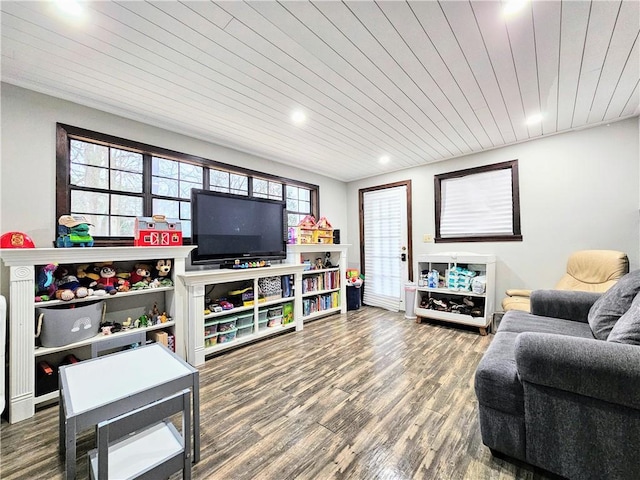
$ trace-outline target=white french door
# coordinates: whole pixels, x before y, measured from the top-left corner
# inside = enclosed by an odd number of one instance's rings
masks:
[[[404,285],[409,279],[411,260],[410,228],[408,224],[410,189],[410,181],[360,191],[361,211],[361,267],[365,276],[363,304],[381,307],[394,311],[404,310]]]

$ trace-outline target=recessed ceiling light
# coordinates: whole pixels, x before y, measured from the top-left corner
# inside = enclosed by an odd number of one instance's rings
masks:
[[[85,11],[84,6],[80,4],[77,0],[55,0],[55,3],[59,10],[68,15],[75,17],[81,17]]]
[[[306,118],[306,116],[304,112],[300,110],[294,110],[291,115],[291,119],[294,124],[299,125],[305,122]]]
[[[529,125],[534,125],[538,124],[542,121],[543,117],[542,113],[538,113],[530,116],[526,119],[526,124]]]
[[[386,164],[390,161],[390,157],[388,155],[384,155],[379,158],[379,163],[382,164]]]
[[[526,4],[528,0],[507,0],[504,4],[502,11],[503,17],[509,17],[515,14],[521,10]]]

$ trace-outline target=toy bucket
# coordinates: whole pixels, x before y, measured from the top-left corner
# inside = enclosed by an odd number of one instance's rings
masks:
[[[97,335],[106,309],[106,303],[102,300],[92,302],[67,304],[36,308],[37,320],[36,326],[37,330],[36,335],[42,347],[59,347],[85,340]]]

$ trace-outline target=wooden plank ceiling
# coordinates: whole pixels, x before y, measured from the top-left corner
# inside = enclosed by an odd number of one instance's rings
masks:
[[[434,162],[551,134],[639,115],[639,61],[640,1],[623,1],[532,1],[510,17],[503,16],[504,2],[490,1],[272,2],[141,1],[79,2],[85,10],[78,19],[61,16],[52,2],[1,1],[2,81],[100,109],[346,181]],[[305,111],[308,120],[299,127],[289,119],[294,109]],[[527,125],[527,118],[541,112],[542,123]],[[388,155],[387,164],[378,160]]]

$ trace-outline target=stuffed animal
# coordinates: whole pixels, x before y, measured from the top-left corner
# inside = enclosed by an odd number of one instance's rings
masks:
[[[77,277],[72,274],[69,267],[62,265],[56,269],[54,276],[57,289],[56,292],[56,298],[61,300],[68,301],[77,298],[83,298],[93,294],[93,290],[82,286]]]
[[[146,285],[138,285],[138,287],[143,287],[148,285],[151,281],[151,267],[147,264],[140,263],[135,265],[134,269],[131,273],[130,280],[131,286],[134,287],[142,282]]]
[[[77,278],[81,285],[87,288],[93,288],[97,286],[98,280],[100,280],[100,266],[93,264],[83,264],[78,266],[76,270],[76,274]]]
[[[57,264],[46,264],[40,271],[38,275],[35,300],[36,302],[47,301],[53,298],[57,289],[54,274],[57,268]]]
[[[101,267],[100,272],[100,279],[98,282],[98,288],[99,288],[107,292],[108,294],[113,295],[117,293],[117,287],[120,281],[125,281],[116,277],[116,269],[111,264],[106,264]]]
[[[88,220],[83,216],[62,215],[58,221],[58,237],[56,240],[56,246],[60,248],[63,247],[72,247],[76,246],[83,247],[89,247],[93,246],[94,242],[89,232],[90,230]]]
[[[166,280],[170,280],[170,274],[172,267],[172,259],[161,259],[156,261],[154,268],[154,278],[161,280],[159,281]]]

